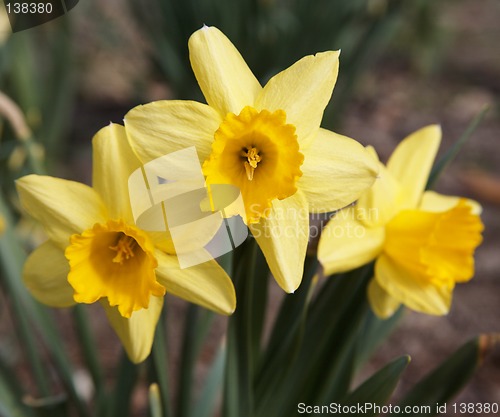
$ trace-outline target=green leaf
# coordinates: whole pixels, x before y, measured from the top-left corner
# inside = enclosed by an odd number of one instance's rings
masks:
[[[261,361],[259,373],[256,377],[256,386],[260,385],[266,378],[267,375],[276,373],[272,368],[276,366],[277,361],[283,360],[283,351],[290,350],[291,345],[295,345],[300,342],[300,334],[306,317],[307,309],[311,296],[311,288],[316,286],[312,282],[318,266],[317,258],[307,257],[305,261],[304,274],[301,284],[295,293],[285,295],[272,329],[271,334]],[[285,362],[289,362],[293,357],[286,354]],[[297,349],[292,348],[293,352]]]
[[[115,390],[111,399],[111,401],[107,409],[107,417],[129,417],[131,409],[130,405],[132,397],[132,393],[137,382],[139,366],[132,363],[124,351],[122,349],[122,354],[116,380]]]
[[[7,368],[4,364],[0,362],[0,416],[5,417],[35,417],[33,411],[22,402],[21,399],[23,394],[18,382],[16,379],[12,370]]]
[[[296,361],[304,335],[308,309],[312,294],[317,282],[316,274],[318,263],[317,258],[307,257],[305,262],[304,275],[301,284],[295,293],[286,295],[283,300],[268,343],[254,379],[255,394],[260,407],[265,407],[265,403],[273,403],[274,390],[282,386],[282,381],[286,379],[288,367]]]
[[[322,361],[318,363],[316,371],[312,373],[310,386],[317,385],[310,390],[315,402],[320,403],[343,397],[349,388],[353,378],[355,370],[356,343],[359,339],[365,318],[369,311],[366,299],[366,285],[373,275],[373,265],[370,264],[357,270],[352,271],[340,277],[332,277],[328,279],[339,279],[338,287],[334,295],[334,300],[338,300],[334,305],[340,310],[337,320],[330,324],[327,334],[331,332],[322,351]],[[324,326],[323,318],[332,308],[331,296],[326,295],[318,305],[315,320],[316,332],[321,332],[321,327]],[[314,354],[313,345],[310,354]]]
[[[104,377],[101,364],[98,356],[96,340],[89,325],[89,321],[84,306],[80,305],[76,305],[72,312],[76,331],[85,362],[91,374],[94,385],[96,400],[96,407],[99,412],[105,409],[106,401],[106,395]]]
[[[394,329],[402,317],[405,310],[402,306],[388,319],[380,319],[370,310],[368,311],[362,328],[356,342],[356,348],[355,369],[359,369],[369,358],[374,351],[388,336]]]
[[[222,383],[224,378],[225,362],[226,353],[224,346],[221,346],[217,353],[213,363],[206,378],[199,400],[193,410],[191,417],[209,417],[214,416],[217,397],[222,389]]]
[[[3,287],[4,285],[10,299],[18,334],[26,353],[29,364],[39,391],[39,395],[44,396],[50,396],[51,386],[45,366],[40,354],[40,350],[34,333],[29,324],[29,313],[26,306],[31,300],[27,295],[21,280],[22,272],[22,268],[25,258],[25,254],[15,236],[11,226],[12,222],[12,216],[5,203],[0,193],[0,214],[6,219],[6,228],[3,234],[0,238],[0,276]]]
[[[471,378],[480,363],[485,351],[484,347],[486,347],[489,336],[480,336],[466,343],[419,382],[403,399],[399,404],[402,409],[406,406],[429,406],[433,411],[433,415],[436,415],[436,404],[444,404],[455,396]],[[405,416],[414,417],[429,416],[429,413],[421,413],[405,414]]]
[[[358,404],[372,404],[381,407],[387,403],[395,389],[403,372],[410,361],[410,356],[403,356],[390,363],[373,375],[345,398],[341,403],[348,406],[354,406]],[[365,410],[364,416],[374,416],[378,414],[375,409],[370,411]],[[350,415],[358,415],[355,412]]]
[[[427,184],[426,189],[431,189],[441,174],[448,165],[454,159],[475,130],[481,122],[489,110],[489,106],[485,106],[474,118],[470,123],[464,132],[449,150],[443,156],[434,166],[430,174]]]
[[[254,318],[252,314],[253,302],[253,281],[257,278],[255,267],[258,248],[255,239],[249,237],[244,244],[236,249],[235,258],[241,260],[236,266],[236,270],[233,276],[238,302],[238,307],[236,311],[228,320],[226,369],[223,404],[223,416],[228,417],[236,416],[243,417],[250,417],[253,412],[253,395],[252,384],[255,359],[252,355],[252,322]]]
[[[261,360],[261,344],[263,331],[265,324],[267,309],[267,298],[269,279],[269,268],[266,260],[260,248],[256,245],[254,259],[255,264],[253,272],[254,276],[250,279],[253,285],[248,286],[251,292],[251,296],[248,314],[251,315],[250,330],[250,344],[251,356],[253,360],[252,376],[256,373]]]
[[[278,379],[270,383],[256,385],[262,391],[256,415],[271,415],[275,417],[288,416],[294,413],[297,402],[303,402],[307,404],[319,404],[325,401],[329,402],[343,398],[349,387],[353,372],[352,360],[354,352],[354,342],[359,331],[368,307],[366,301],[366,285],[372,274],[371,268],[365,267],[340,276],[329,277],[322,287],[318,288],[317,295],[310,303],[298,353],[292,360],[280,365],[274,372]],[[278,357],[289,354],[286,350]]]
[[[12,305],[14,309],[15,315],[19,322],[18,330],[23,344],[27,351],[30,364],[39,384],[40,391],[49,393],[42,395],[46,397],[50,396],[47,374],[43,372],[44,367],[42,366],[39,347],[36,342],[34,329],[38,330],[38,335],[51,353],[51,357],[71,400],[77,409],[80,417],[88,417],[88,412],[86,406],[76,389],[73,378],[73,370],[67,355],[67,351],[62,342],[60,334],[46,308],[33,299],[28,293],[21,280],[22,268],[26,255],[12,231],[8,226],[0,240],[0,267],[3,271],[2,277],[11,297]],[[0,194],[0,211],[6,219],[8,224],[12,224],[12,218]]]
[[[181,361],[179,372],[179,397],[177,413],[178,417],[187,417],[191,415],[192,397],[194,382],[195,363],[200,353],[204,341],[213,322],[214,314],[191,303],[188,309],[187,317],[185,322]]]
[[[152,348],[152,354],[150,362],[152,362],[152,379],[157,382],[149,388],[158,391],[158,401],[160,401],[161,408],[160,409],[162,417],[169,417],[172,415],[171,406],[169,399],[169,392],[168,375],[169,371],[168,362],[167,339],[165,317],[165,307],[161,314],[157,325]],[[158,412],[158,406],[153,412]],[[156,385],[156,389],[152,387]]]

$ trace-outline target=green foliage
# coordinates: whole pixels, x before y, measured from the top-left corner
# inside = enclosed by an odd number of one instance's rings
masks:
[[[436,404],[444,404],[455,396],[463,387],[472,376],[474,372],[479,365],[481,360],[481,338],[477,337],[463,345],[453,354],[432,371],[418,383],[413,388],[400,402],[400,407],[409,406],[428,406],[435,410]],[[411,414],[407,413],[410,417],[419,417],[425,414],[415,413]]]
[[[71,25],[68,18],[54,20],[50,25],[50,29],[45,25],[11,35],[4,45],[0,45],[0,91],[7,95],[19,106],[33,137],[38,138],[46,153],[46,162],[50,166],[63,156],[65,135],[69,128],[76,92]],[[8,147],[15,146],[15,140],[19,138],[16,131],[12,131],[7,124],[3,130],[0,122],[0,142]],[[5,156],[0,154],[0,161]],[[4,171],[1,176],[8,174]]]
[[[364,404],[369,403],[380,407],[386,404],[390,398],[403,372],[406,368],[411,359],[407,355],[393,361],[377,372],[360,386],[347,396],[342,403],[348,406],[355,406],[359,404]],[[378,415],[374,412],[372,413],[365,413],[365,415],[372,416]]]

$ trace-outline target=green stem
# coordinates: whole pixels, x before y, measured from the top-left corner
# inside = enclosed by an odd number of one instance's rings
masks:
[[[235,265],[234,279],[237,296],[239,302],[237,311],[228,320],[226,368],[223,407],[223,416],[230,417],[234,416],[243,417],[249,417],[253,415],[253,394],[252,385],[253,371],[255,360],[252,356],[252,335],[253,281],[255,277],[255,265],[257,250],[257,244],[254,238],[250,238],[237,250],[242,256],[235,256],[240,262]]]
[[[185,324],[182,348],[182,354],[179,381],[179,386],[178,413],[179,417],[188,417],[191,404],[192,386],[192,378],[195,365],[196,355],[196,349],[194,341],[196,337],[196,332],[198,319],[199,309],[196,305],[189,305],[188,311]]]
[[[128,417],[130,414],[130,402],[133,390],[137,381],[138,375],[138,367],[129,360],[124,350],[123,351],[116,380],[117,382],[114,394],[109,407],[107,415],[109,417]]]
[[[104,379],[96,348],[96,343],[89,325],[88,318],[83,306],[79,305],[76,305],[73,310],[73,314],[76,330],[85,361],[92,377],[96,393],[97,401],[97,414],[103,413],[106,402],[106,397]]]
[[[204,341],[211,326],[214,317],[213,313],[202,309],[195,305],[190,305],[189,307],[184,329],[184,334],[179,381],[179,398],[177,415],[180,417],[187,417],[191,415],[192,401],[193,376],[195,369],[196,360],[199,354]]]
[[[167,337],[166,330],[165,315],[163,310],[158,322],[152,349],[152,357],[154,378],[157,382],[156,388],[152,388],[154,396],[161,405],[161,416],[165,417],[169,417],[172,415],[169,398],[168,371],[168,353],[166,341]],[[154,412],[158,413],[158,407],[155,405],[156,411]]]

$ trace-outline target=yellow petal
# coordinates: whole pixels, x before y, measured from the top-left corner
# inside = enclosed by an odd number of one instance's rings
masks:
[[[466,204],[472,208],[472,214],[480,215],[482,211],[482,208],[480,204],[473,200],[468,199],[464,199],[460,197],[452,196],[447,196],[437,193],[433,191],[426,191],[423,195],[419,207],[420,210],[431,212],[442,212],[450,210],[458,204],[460,200],[465,200]]]
[[[366,264],[376,258],[380,253],[382,249],[385,236],[383,227],[366,227],[359,219],[357,209],[353,207],[340,211],[331,219],[322,232],[318,248],[318,259],[323,266],[325,275],[343,272],[351,270]]]
[[[400,306],[402,304],[392,297],[377,283],[376,279],[372,279],[369,284],[367,290],[369,303],[372,310],[379,318],[384,319],[391,317]]]
[[[271,111],[284,110],[287,115],[287,123],[295,125],[299,143],[303,146],[312,140],[320,125],[324,110],[331,97],[338,73],[339,59],[339,51],[330,51],[304,57],[290,67],[270,79],[263,89],[255,104],[258,110],[266,109]]]
[[[130,205],[130,199],[128,189],[128,178],[133,171],[141,166],[140,162],[129,145],[124,127],[116,124],[112,124],[100,130],[93,138],[93,188],[98,192],[106,206],[110,217],[115,219],[119,218],[133,224],[133,218]]]
[[[401,192],[400,201],[402,209],[411,209],[416,208],[424,191],[431,169],[441,141],[441,128],[437,125],[430,125],[419,130],[406,137],[397,147],[389,159],[387,166],[389,173],[398,180],[401,186]]]
[[[379,285],[391,296],[398,301],[410,308],[416,311],[432,315],[444,315],[448,313],[451,304],[453,285],[434,285],[427,281],[419,278],[416,274],[400,265],[384,254],[377,259],[375,266],[375,277]]]
[[[309,204],[309,211],[314,212],[331,212],[347,206],[354,201],[373,184],[379,170],[379,164],[362,145],[352,139],[321,128],[309,148],[303,149],[304,157],[304,162],[301,168],[303,174],[297,183],[297,187],[303,192]]]
[[[179,264],[175,256],[168,255],[160,251],[156,251],[155,255],[158,260],[159,265],[156,271],[157,281],[166,288],[167,292],[175,295],[188,301],[222,314],[228,315],[234,312],[236,305],[236,299],[234,287],[231,280],[224,270],[214,260],[210,261],[184,269],[180,269]]]
[[[23,273],[23,279],[26,286],[34,297],[42,303],[54,307],[68,307],[75,304],[73,297],[74,292],[67,280],[67,276],[69,272],[69,265],[64,255],[64,252],[51,241],[47,241],[32,252],[25,263]]]
[[[139,363],[145,360],[150,353],[154,337],[155,330],[161,311],[163,304],[163,297],[157,297],[151,296],[148,309],[142,309],[134,312],[130,318],[124,318],[118,311],[117,307],[110,307],[106,300],[100,301],[112,326],[124,347],[130,360],[134,363]]]
[[[191,64],[197,80],[208,104],[219,112],[220,116],[224,117],[230,112],[238,114],[244,106],[253,104],[257,95],[261,91],[261,86],[238,51],[228,38],[218,28],[205,26],[190,37],[188,45]]]
[[[29,175],[16,181],[16,185],[22,206],[29,214],[43,225],[48,236],[63,250],[68,244],[70,236],[92,227],[96,223],[104,221],[107,215],[105,207],[98,194],[90,187],[80,183],[47,176]]]
[[[293,195],[283,200],[273,200],[270,215],[256,224],[249,225],[252,232],[265,257],[275,279],[282,289],[289,293],[293,293],[297,289],[301,282],[309,234],[309,219],[306,199],[299,191]]]
[[[124,120],[127,134],[133,148],[140,160],[144,163],[171,153],[194,146],[202,163],[210,154],[215,131],[217,130],[222,119],[215,110],[206,105],[191,101],[176,101],[159,101],[135,107],[127,113]]]
[[[358,200],[356,205],[358,213],[358,218],[361,222],[370,227],[380,226],[387,224],[398,211],[398,198],[400,194],[400,186],[397,180],[391,175],[383,164],[379,163],[379,173],[372,187],[362,194]],[[366,148],[371,153],[373,148]]]

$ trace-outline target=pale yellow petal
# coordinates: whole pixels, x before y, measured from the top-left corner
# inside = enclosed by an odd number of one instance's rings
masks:
[[[361,144],[349,138],[324,129],[320,129],[311,146],[304,150],[304,162],[301,168],[303,174],[297,183],[297,187],[303,192],[308,202],[310,212],[330,212],[343,208],[359,198],[361,194],[369,189],[374,182],[379,170],[379,164]]]
[[[296,127],[296,131],[299,143],[303,146],[310,142],[320,126],[324,110],[331,97],[337,77],[339,64],[339,51],[329,51],[305,57],[269,80],[263,89],[256,102],[257,110],[266,109],[272,111],[281,109],[287,113],[287,123],[292,124]]]
[[[166,288],[167,292],[193,303],[197,304],[221,314],[228,315],[234,312],[236,305],[236,299],[234,287],[231,280],[224,270],[213,260],[184,269],[180,269],[178,260],[174,255],[170,255],[157,251],[155,255],[158,261],[159,265],[156,271],[157,281]]]
[[[102,129],[94,136],[92,144],[93,148],[93,187],[99,194],[107,207],[109,216],[115,219],[122,219],[129,223],[133,223],[133,219],[128,188],[128,179],[131,173],[142,165],[129,144],[124,127],[116,124],[112,124]]]
[[[33,251],[27,259],[23,271],[23,280],[32,295],[39,301],[44,304],[54,307],[68,307],[75,304],[73,297],[74,292],[67,280],[67,276],[69,272],[69,265],[63,251],[52,242],[47,241]]]
[[[397,180],[391,175],[383,164],[379,163],[379,173],[372,187],[362,194],[358,200],[356,205],[358,213],[358,218],[366,225],[372,227],[384,225],[388,223],[399,210],[398,203],[398,198],[400,194],[400,186]],[[370,153],[374,152],[367,148]]]
[[[221,116],[225,117],[229,111],[238,115],[242,108],[248,105],[252,105],[261,89],[260,84],[251,71],[238,51],[228,38],[218,28],[205,26],[190,37],[188,44],[191,64],[200,87],[209,105],[218,111]]]
[[[96,223],[105,221],[107,214],[105,206],[97,193],[90,187],[80,183],[47,176],[29,175],[16,181],[16,185],[22,206],[29,214],[43,225],[50,239],[63,249],[69,244],[69,239],[72,234],[79,233],[90,228]]]
[[[156,327],[163,305],[163,297],[157,297],[151,296],[148,309],[142,309],[133,313],[130,318],[124,318],[118,311],[117,307],[110,307],[106,299],[101,300],[101,305],[103,306],[109,321],[119,338],[130,360],[134,363],[139,363],[145,360],[149,356],[152,346]]]
[[[400,302],[392,297],[377,283],[376,279],[372,279],[368,286],[367,293],[370,306],[375,315],[382,319],[386,319],[392,316],[400,306]]]
[[[218,113],[207,105],[191,101],[173,101],[159,101],[135,107],[126,114],[124,121],[127,135],[134,150],[137,154],[141,162],[145,163],[173,152],[194,146],[202,163],[211,154],[211,145],[214,139],[214,134],[223,120]]]
[[[367,151],[375,160],[379,161],[379,157],[374,147],[370,145],[369,145],[365,147]]]
[[[436,212],[442,212],[450,210],[456,206],[462,198],[454,196],[448,196],[437,193],[433,191],[426,191],[423,195],[420,204],[418,208],[423,211]],[[480,204],[474,200],[466,199],[466,203],[472,208],[472,214],[480,215],[482,211],[482,208]]]
[[[416,311],[432,315],[444,315],[448,313],[451,305],[453,286],[447,285],[436,285],[420,278],[394,261],[386,255],[381,255],[377,260],[375,267],[375,278],[380,286],[391,296],[398,301],[410,308]]]
[[[441,128],[437,125],[431,125],[418,130],[407,137],[396,147],[387,164],[387,168],[390,174],[399,181],[401,187],[400,202],[402,209],[413,209],[417,207],[428,180],[441,140]]]
[[[283,200],[273,200],[271,212],[268,218],[263,219],[258,223],[249,226],[268,263],[271,272],[282,289],[289,293],[293,293],[301,283],[309,234],[309,219],[306,199],[299,191],[293,195]]]
[[[381,253],[385,236],[384,227],[367,227],[360,221],[356,208],[352,207],[338,211],[325,227],[322,232],[318,248],[318,259],[323,266],[325,275],[344,272],[357,268],[368,263],[373,260]]]

